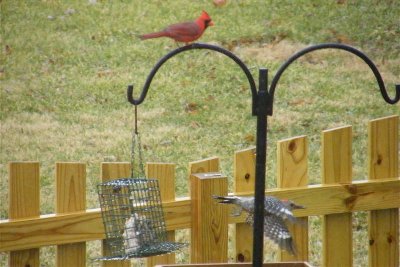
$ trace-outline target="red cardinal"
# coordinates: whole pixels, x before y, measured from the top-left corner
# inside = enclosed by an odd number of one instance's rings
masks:
[[[142,35],[139,37],[143,40],[154,38],[164,37],[168,37],[173,39],[178,42],[183,42],[187,44],[196,40],[201,37],[201,36],[207,27],[214,25],[214,24],[207,12],[203,11],[202,10],[202,14],[195,21],[173,24],[161,31]]]

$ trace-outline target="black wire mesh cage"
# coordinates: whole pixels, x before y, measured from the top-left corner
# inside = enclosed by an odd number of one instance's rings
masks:
[[[101,183],[97,186],[102,215],[106,234],[107,254],[99,260],[122,260],[132,258],[138,258],[165,254],[173,252],[185,246],[187,244],[167,241],[167,235],[158,181],[157,179],[137,178],[122,178]]]

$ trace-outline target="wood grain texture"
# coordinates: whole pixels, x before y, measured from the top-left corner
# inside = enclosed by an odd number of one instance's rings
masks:
[[[277,146],[277,188],[287,188],[300,186],[304,186],[308,184],[308,142],[306,136],[301,136],[292,138],[278,141]]]
[[[196,173],[219,172],[219,158],[217,157],[212,157],[206,159],[195,161],[189,163],[189,175]]]
[[[399,162],[399,141],[398,137],[399,127],[399,116],[392,116],[371,121],[368,123],[368,163],[369,179],[376,180],[399,176],[398,170]],[[399,208],[384,210],[369,212],[369,266],[397,266],[399,262]]]
[[[322,140],[321,164],[322,166],[322,181],[324,184],[341,183],[350,183],[352,179],[352,126],[346,126],[329,130],[323,131],[321,140]]]
[[[120,162],[116,163],[102,163],[101,166],[101,178],[102,182],[108,181],[114,179],[122,178],[126,178],[130,177],[131,173],[131,167],[130,163],[124,162],[118,163]],[[103,267],[127,267],[131,266],[131,261],[127,260],[123,261],[103,261]],[[109,255],[107,248],[106,241],[104,239],[102,245],[103,255]],[[104,228],[103,226],[103,230],[104,232]]]
[[[228,234],[228,221],[227,206],[218,204],[212,197],[214,195],[227,195],[228,191],[228,187],[227,178],[217,173],[205,173],[203,174],[192,174],[190,178],[192,218],[191,229],[191,252],[190,254],[192,263],[204,263],[211,262],[215,263],[227,262]]]
[[[399,225],[399,208],[395,209],[388,209],[370,212],[368,221],[369,223],[369,266],[387,266],[394,267],[399,266],[399,241],[398,237]]]
[[[131,174],[130,163],[126,162],[113,162],[107,163],[109,162],[105,163],[101,163],[101,181],[103,182],[119,178],[126,178],[130,177]]]
[[[40,216],[40,217],[14,221],[5,221],[0,224],[0,234],[2,238],[0,240],[0,252],[52,245],[66,244],[71,243],[96,240],[105,238],[104,229],[99,208],[93,210],[87,210],[81,213],[75,213],[58,215],[54,214]]]
[[[56,163],[56,213],[61,214],[86,211],[86,165],[82,163]],[[83,242],[61,245],[57,245],[56,256],[56,263],[58,267],[81,266],[86,266],[86,242]]]
[[[163,202],[171,201],[175,201],[175,164],[163,163],[146,163],[146,174],[148,178],[158,179],[159,183],[161,198]],[[159,264],[171,264],[175,263],[175,252],[170,254],[153,257],[149,257],[147,260],[147,266],[153,266]],[[175,241],[175,230],[167,231],[167,237],[169,241]]]
[[[249,149],[242,150],[235,152],[234,157],[234,176],[235,180],[234,187],[234,193],[238,192],[238,193],[254,191],[255,177],[255,152],[256,154],[255,148],[247,148]]]
[[[352,130],[351,126],[346,126],[322,132],[322,175],[323,173],[322,181],[324,184],[345,183],[351,183],[352,179]],[[323,266],[353,266],[352,239],[352,213],[342,213],[323,216],[322,224],[323,242]]]
[[[234,177],[235,181],[234,186],[234,194],[254,191],[255,177],[255,147],[235,152],[234,159]],[[235,225],[235,233],[236,261],[241,262],[252,262],[253,240],[253,227],[246,223],[239,223]]]
[[[301,186],[306,186],[308,183],[308,142],[306,136],[302,136],[279,141],[277,144],[277,184],[278,188],[295,188]],[[308,220],[307,216],[302,218],[298,218],[298,224],[288,224],[288,229],[292,234],[296,249],[296,255],[291,255],[282,249],[278,255],[281,261],[290,260],[292,261],[297,260],[301,260],[308,261]],[[289,198],[299,204],[308,207],[305,203],[297,202],[293,199]]]
[[[9,219],[24,219],[39,216],[40,212],[39,207],[40,200],[39,199],[40,192],[39,185],[39,162],[11,162],[9,165]]]
[[[30,249],[28,250],[14,251],[10,253],[9,258],[9,265],[7,266],[20,267],[27,267],[25,266],[33,267],[40,266],[39,257],[39,249]]]
[[[39,162],[11,162],[9,165],[9,216],[10,220],[19,219],[35,218],[40,216],[40,209],[39,172]],[[35,248],[25,250],[15,251],[9,253],[9,266],[22,267],[28,266],[33,267],[39,267],[39,249]],[[0,233],[1,238],[5,237]]]
[[[362,211],[376,210],[400,207],[400,177],[391,179],[354,181],[350,184],[312,185],[298,188],[276,189],[267,190],[267,194],[283,199],[290,199],[307,207],[306,209],[294,211],[295,216],[310,216]],[[85,212],[59,215],[51,214],[38,217],[20,220],[0,220],[0,252],[4,252],[50,245],[54,245],[101,239],[105,238],[103,225],[99,209],[90,209]],[[191,201],[187,196],[170,202],[162,203],[166,217],[167,230],[172,230],[190,228],[191,224]],[[246,216],[234,217],[228,216],[228,223],[244,222]],[[237,194],[242,196],[254,195],[254,191]]]
[[[371,179],[378,179],[398,177],[398,173],[399,163],[398,159],[399,147],[398,137],[399,131],[399,116],[393,116],[370,121],[368,125],[368,171],[369,169],[368,178]]]

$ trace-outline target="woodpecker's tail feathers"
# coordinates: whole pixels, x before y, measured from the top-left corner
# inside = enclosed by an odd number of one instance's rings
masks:
[[[238,197],[234,196],[225,196],[227,197],[213,195],[213,198],[217,200],[220,200],[219,203],[224,204],[236,204],[237,200],[238,202]]]

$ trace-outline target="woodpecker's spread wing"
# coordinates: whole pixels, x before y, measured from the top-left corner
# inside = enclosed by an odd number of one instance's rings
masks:
[[[290,206],[288,201],[284,202],[276,198],[271,196],[267,196],[266,198],[265,196],[265,205],[264,203],[266,213],[268,213],[264,215],[267,216],[270,214],[278,216],[277,217],[290,220],[290,221],[295,223],[296,219],[291,211],[291,206]]]
[[[264,216],[264,235],[273,241],[282,249],[288,251],[291,255],[295,255],[295,246],[292,237],[283,220],[283,219],[274,215]]]
[[[264,203],[264,216],[274,215],[283,219],[284,220],[288,220],[293,223],[297,222],[295,217],[293,216],[292,209],[301,209],[305,207],[298,205],[293,202],[289,200],[280,200],[272,196],[266,196]],[[235,204],[240,208],[240,212],[235,212],[234,216],[240,215],[241,211],[244,210],[250,214],[254,213],[254,197],[248,197],[228,196],[224,197],[220,196],[213,196],[213,198],[219,200],[219,203],[226,204]]]
[[[270,214],[264,217],[264,235],[278,245],[280,249],[288,251],[291,255],[295,255],[296,251],[294,243],[291,235],[283,219],[279,217],[272,214]],[[253,226],[254,224],[254,216],[250,213],[246,219],[246,222]]]

